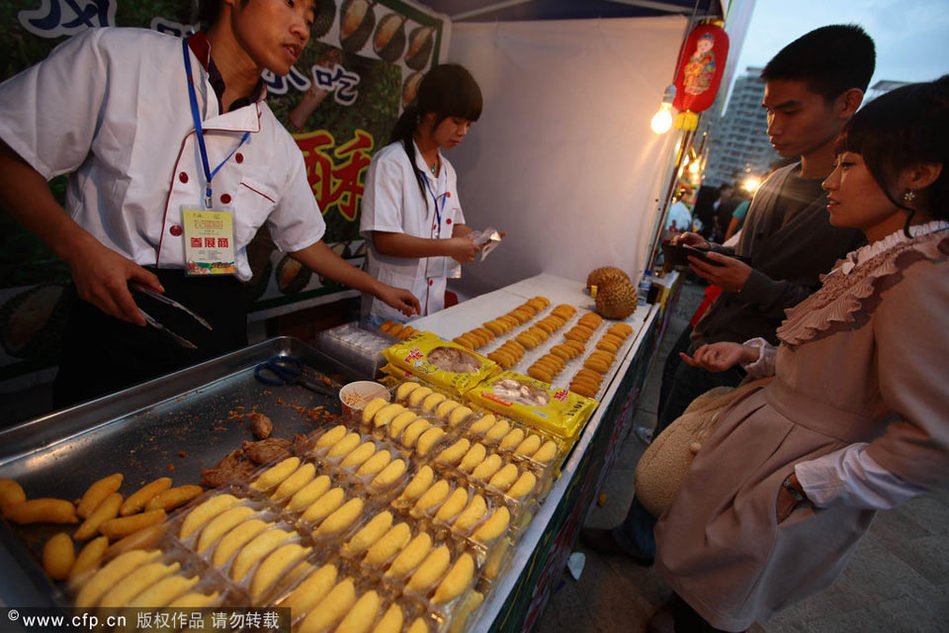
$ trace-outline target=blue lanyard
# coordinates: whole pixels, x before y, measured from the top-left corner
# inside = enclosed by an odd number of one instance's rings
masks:
[[[447,202],[448,197],[450,197],[450,192],[447,192],[437,197],[427,177],[425,177],[425,182],[433,201],[435,211],[437,227],[436,236],[440,238],[442,212]],[[442,199],[441,208],[439,208],[438,199]]]
[[[204,202],[205,208],[212,209],[212,179],[224,165],[249,138],[251,132],[245,132],[238,144],[213,171],[210,169],[204,136],[194,85],[187,38],[182,38],[182,47],[188,84],[190,104],[204,173],[206,180],[206,185]]]

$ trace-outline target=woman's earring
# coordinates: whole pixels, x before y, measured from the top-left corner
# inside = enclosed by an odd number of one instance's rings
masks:
[[[916,199],[917,195],[914,190],[911,189],[906,191],[903,195],[903,200],[908,203],[912,202]]]

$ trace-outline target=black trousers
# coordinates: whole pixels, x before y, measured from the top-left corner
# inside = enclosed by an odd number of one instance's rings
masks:
[[[677,593],[673,593],[669,603],[672,609],[675,631],[677,633],[726,633],[725,631],[715,628],[705,620],[684,600]]]
[[[93,305],[79,298],[73,287],[70,291],[68,318],[59,370],[53,385],[53,404],[58,409],[107,394],[221,355],[247,345],[247,310],[243,295],[243,284],[234,277],[187,277],[182,270],[149,269],[159,277],[166,296],[178,301],[206,319],[214,329],[210,332],[184,312],[133,291],[133,297],[139,307],[164,325],[197,345],[197,349],[186,349],[152,326],[142,327],[108,316]]]

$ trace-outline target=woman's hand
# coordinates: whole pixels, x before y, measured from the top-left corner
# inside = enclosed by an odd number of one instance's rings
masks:
[[[445,241],[446,250],[446,254],[462,264],[471,263],[481,247],[468,237],[453,237]]]
[[[750,363],[757,360],[759,353],[757,349],[732,342],[719,342],[701,346],[690,356],[684,353],[679,353],[682,360],[691,366],[705,369],[711,372],[722,372],[739,363]]]
[[[793,511],[802,501],[795,498],[789,490],[782,484],[779,490],[776,505],[776,519],[779,524],[787,519]],[[794,472],[786,478],[794,488],[798,490],[802,497],[806,498],[803,489],[798,480]]]
[[[381,288],[378,290],[377,297],[391,307],[408,316],[420,314],[421,310],[419,300],[408,290],[383,284]]]

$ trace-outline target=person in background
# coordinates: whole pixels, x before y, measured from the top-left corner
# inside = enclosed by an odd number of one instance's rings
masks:
[[[692,224],[692,214],[688,206],[682,200],[682,193],[670,206],[666,223],[666,229],[674,228],[676,233],[678,233],[691,230]]]
[[[183,40],[148,30],[125,28],[90,29],[63,42],[47,59],[0,84],[0,205],[70,265],[74,284],[63,352],[54,386],[54,405],[58,407],[96,397],[247,345],[247,320],[241,281],[251,277],[245,248],[260,227],[267,224],[277,246],[317,273],[373,295],[403,314],[418,312],[418,301],[409,291],[383,284],[342,260],[321,241],[325,226],[307,179],[302,154],[266,105],[262,70],[285,76],[307,44],[314,13],[313,1],[287,3],[282,0],[206,1],[200,6],[206,29]],[[210,238],[219,261],[201,260],[206,253],[188,248],[205,245],[199,218],[189,222],[189,211],[207,214],[220,233]],[[210,322],[210,332],[183,313],[132,289],[135,285],[176,299]],[[142,310],[198,347],[182,348],[157,329],[147,327]],[[46,180],[70,172],[65,209],[54,199]],[[187,277],[186,271],[216,270],[233,272]]]
[[[750,200],[742,200],[735,208],[733,212],[727,228],[724,234],[723,243],[729,241],[741,228],[744,222],[750,204]]]
[[[705,236],[711,238],[715,225],[716,212],[721,204],[729,199],[733,190],[733,186],[729,184],[723,184],[716,188],[703,185],[699,190],[693,212],[693,217],[698,220],[701,225],[700,233]]]
[[[420,84],[416,100],[405,109],[394,127],[389,143],[374,155],[368,171],[361,207],[360,234],[368,240],[368,271],[381,280],[410,288],[420,299],[422,317],[444,308],[447,279],[459,271],[458,266],[473,261],[480,248],[468,235],[473,231],[466,225],[458,193],[456,171],[441,152],[455,147],[465,138],[473,122],[477,121],[482,111],[482,94],[475,80],[464,67],[454,64],[442,64],[428,71]],[[370,309],[370,323],[376,325],[388,320],[405,321],[405,315],[383,302],[373,300]]]
[[[753,377],[773,375],[770,384],[753,386],[719,414],[711,436],[698,451],[675,500],[657,524],[657,569],[677,593],[670,612],[676,631],[741,630],[830,585],[843,570],[877,511],[890,509],[924,493],[949,485],[949,407],[947,403],[949,340],[944,327],[949,308],[949,74],[934,82],[907,85],[876,98],[855,114],[838,139],[836,167],[823,182],[831,225],[862,230],[868,244],[848,254],[825,277],[821,288],[789,311],[777,333],[778,349],[760,337],[741,343],[724,341],[700,346],[684,362],[716,373],[742,363]],[[907,613],[907,628],[924,626]]]
[[[724,237],[734,211],[743,200],[743,195],[732,185],[727,185],[727,197],[724,193],[714,206],[713,229],[711,240],[719,243],[724,242],[726,238]]]
[[[763,104],[768,113],[768,133],[775,148],[781,156],[801,156],[799,161],[774,172],[755,193],[735,253],[750,258],[750,265],[721,252],[709,252],[710,264],[689,256],[691,270],[722,291],[693,328],[689,353],[704,344],[722,341],[741,342],[758,336],[775,344],[775,332],[787,310],[817,289],[820,274],[828,271],[838,259],[863,242],[861,233],[853,229],[831,226],[827,219],[826,200],[820,183],[832,170],[835,157],[834,139],[860,105],[875,66],[875,49],[872,39],[857,25],[832,25],[813,30],[786,46],[766,65],[761,74],[766,83]],[[583,543],[594,550],[627,555],[642,564],[651,564],[654,553],[654,518],[634,496],[624,522],[612,529],[585,528],[580,532]],[[717,386],[736,386],[746,375],[740,366],[716,373],[684,363],[678,363],[670,386],[662,385],[667,397],[660,403],[654,439],[700,395]],[[713,246],[698,234],[683,233],[678,241],[703,248]]]

